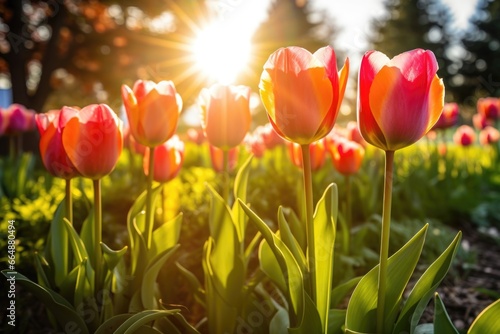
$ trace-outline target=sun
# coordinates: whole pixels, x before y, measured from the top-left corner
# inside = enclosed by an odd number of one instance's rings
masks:
[[[222,23],[214,23],[202,29],[200,29],[192,43],[191,50],[195,65],[199,71],[213,81],[223,84],[232,84],[237,78],[240,73],[244,72],[249,61],[251,52],[250,36],[235,25],[226,24]]]

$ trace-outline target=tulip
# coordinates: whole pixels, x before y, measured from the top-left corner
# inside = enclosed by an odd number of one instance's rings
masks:
[[[309,148],[311,164],[311,170],[316,171],[322,168],[324,164],[326,156],[326,149],[324,140],[320,140],[310,144]],[[303,168],[303,160],[301,147],[299,144],[288,142],[289,153],[292,163],[299,168]]]
[[[149,172],[149,166],[150,158],[149,160],[150,151],[154,149],[154,155],[155,155],[153,171],[153,179],[158,182],[164,183],[171,180],[179,173],[184,157],[184,144],[176,134],[165,143],[164,143],[153,148],[146,148],[143,161],[143,167],[145,175],[147,176]]]
[[[199,146],[202,145],[205,140],[204,134],[202,129],[189,128],[186,133],[187,135],[188,140],[194,143]]]
[[[123,142],[121,126],[121,122],[109,106],[102,104],[94,104],[85,107],[76,113],[66,121],[66,125],[62,134],[62,142],[65,150],[71,162],[82,176],[97,180],[110,173],[114,168],[122,150]]]
[[[353,141],[359,144],[364,148],[366,147],[367,143],[362,136],[359,130],[358,124],[354,121],[351,121],[347,123],[346,130],[346,138],[351,141]]]
[[[266,147],[261,136],[260,137],[259,133],[255,133],[251,135],[247,135],[244,140],[248,151],[252,153],[254,157],[260,158],[263,156],[266,149]]]
[[[483,114],[477,113],[473,115],[472,119],[473,125],[477,130],[481,130],[488,126],[493,124],[493,121],[489,119],[486,118]]]
[[[338,74],[335,52],[329,45],[318,50],[313,54],[303,48],[297,47],[280,48],[271,55],[264,66],[259,85],[261,99],[267,111],[270,122],[277,133],[282,137],[288,140],[302,145],[314,142],[326,136],[331,130],[335,122],[346,87],[349,68],[349,59]]]
[[[35,113],[32,109],[26,109],[23,105],[17,104],[12,104],[6,109],[0,109],[0,113],[2,114],[0,124],[0,130],[4,130],[0,134],[11,135],[33,130],[36,128]]]
[[[121,91],[123,101],[129,123],[131,133],[137,142],[145,146],[152,147],[162,144],[175,134],[180,112],[182,108],[182,100],[179,94],[177,94],[174,84],[170,81],[161,81],[157,84],[151,81],[137,80],[131,90],[127,85],[123,85]]]
[[[228,150],[237,146],[243,141],[250,127],[251,121],[250,107],[249,103],[250,99],[250,88],[245,86],[239,86],[215,84],[208,89],[204,88],[200,94],[198,102],[201,112],[201,122],[205,136],[210,144],[223,150]]]
[[[36,115],[36,122],[40,136],[39,148],[43,164],[48,171],[53,175],[67,180],[80,175],[80,174],[69,158],[64,148],[62,140],[62,134],[67,122],[79,112],[75,109],[70,107],[64,107],[60,110],[53,110],[46,113]]]
[[[346,175],[351,175],[357,173],[360,167],[364,157],[364,150],[362,146],[356,142],[344,139],[342,139],[335,142],[331,145],[328,148],[332,158],[332,161],[335,167],[341,174]]]
[[[267,124],[261,127],[260,128],[260,135],[267,149],[272,149],[277,146],[284,144],[284,142],[283,138],[279,136],[277,132],[274,129],[271,123],[267,123]]]
[[[425,135],[434,125],[441,115],[444,105],[444,86],[441,79],[436,75],[438,67],[437,61],[432,51],[416,49],[398,55],[392,59],[377,51],[369,51],[363,56],[359,70],[358,108],[357,112],[359,128],[363,137],[368,143],[386,151],[385,159],[385,174],[380,255],[377,307],[377,320],[376,329],[378,333],[386,332],[389,325],[383,324],[386,316],[385,304],[387,283],[387,269],[389,246],[390,216],[392,197],[392,187],[394,151],[413,144]]]
[[[434,125],[440,117],[444,104],[444,87],[442,81],[436,74],[438,67],[434,54],[427,50],[417,49],[400,54],[392,59],[377,51],[369,51],[362,58],[359,77],[358,104],[358,119],[360,131],[364,139],[369,143],[386,151],[394,151],[413,144],[426,134]]]
[[[476,136],[473,128],[467,125],[463,125],[458,128],[453,136],[453,139],[456,144],[464,146],[464,147],[469,146],[473,144],[476,138]]]
[[[479,134],[479,142],[483,145],[489,145],[498,142],[500,139],[500,132],[495,128],[491,126],[486,126]]]
[[[457,124],[459,113],[458,103],[446,103],[443,108],[442,114],[441,115],[436,123],[433,128],[434,129],[444,129],[449,128]]]
[[[478,99],[477,104],[477,109],[479,114],[483,115],[486,119],[491,120],[496,120],[500,115],[500,98],[488,97],[486,98],[482,98]]]
[[[218,173],[224,172],[224,161],[223,154],[224,156],[224,151],[212,145],[209,145],[210,156],[213,169]],[[238,146],[228,150],[228,171],[233,171],[236,166],[238,159]]]

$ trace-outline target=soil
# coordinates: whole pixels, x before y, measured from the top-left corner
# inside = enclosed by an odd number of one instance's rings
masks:
[[[462,332],[466,331],[482,310],[500,297],[500,239],[498,229],[492,228],[482,231],[470,224],[461,224],[460,230],[463,232],[462,247],[468,255],[467,259],[463,254],[459,254],[457,263],[437,290],[455,327]],[[430,311],[424,315],[425,322],[432,322],[433,305],[429,305]]]

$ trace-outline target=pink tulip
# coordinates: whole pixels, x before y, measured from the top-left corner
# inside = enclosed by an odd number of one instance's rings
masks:
[[[358,121],[361,134],[368,143],[386,151],[394,151],[413,144],[426,134],[434,125],[440,117],[444,104],[444,87],[442,82],[436,74],[438,67],[435,55],[429,50],[415,49],[401,54],[391,59],[379,51],[369,51],[362,58],[359,75],[358,106]]]
[[[453,137],[453,139],[456,144],[464,146],[468,146],[473,144],[476,138],[476,136],[473,128],[467,125],[463,125],[458,128],[457,129]]]

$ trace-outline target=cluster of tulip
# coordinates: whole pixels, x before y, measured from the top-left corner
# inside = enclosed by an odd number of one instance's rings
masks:
[[[35,129],[35,111],[26,108],[22,105],[18,104],[12,104],[5,108],[0,108],[0,136],[10,136],[10,142],[9,153],[14,157],[21,150],[22,144],[20,140],[20,135],[25,132],[31,131]],[[14,142],[18,136],[18,143]]]
[[[198,98],[203,135],[194,129],[189,135],[198,144],[203,136],[209,143],[213,166],[222,175],[222,196],[210,186],[211,210],[208,220],[210,235],[204,246],[202,263],[205,280],[204,288],[194,275],[178,264],[178,268],[193,288],[195,296],[206,308],[208,324],[202,325],[211,333],[236,332],[253,312],[254,306],[265,300],[273,312],[266,331],[273,333],[390,333],[415,332],[423,310],[448,270],[460,240],[460,233],[421,277],[406,298],[404,293],[418,261],[425,240],[426,226],[389,259],[389,242],[394,153],[416,142],[434,128],[444,128],[455,122],[456,113],[450,105],[444,106],[444,85],[436,74],[438,67],[433,52],[420,49],[405,52],[391,59],[376,50],[363,55],[359,72],[358,121],[343,128],[334,127],[348,80],[349,61],[338,71],[335,51],[327,45],[313,54],[299,47],[280,48],[265,63],[259,86],[260,96],[271,123],[248,134],[251,123],[249,87],[217,84],[203,90]],[[72,306],[62,303],[51,304],[55,313],[65,311],[68,319],[55,319],[63,327],[72,319],[84,334],[93,329],[102,334],[110,327],[119,332],[156,332],[160,330],[179,332],[178,325],[191,334],[198,331],[179,314],[180,310],[165,309],[159,297],[157,277],[161,268],[176,249],[182,214],[154,228],[155,199],[163,184],[176,176],[183,162],[184,145],[175,134],[183,102],[171,81],[154,82],[138,80],[133,87],[122,86],[122,98],[128,121],[126,131],[117,116],[107,105],[90,105],[81,109],[68,107],[38,115],[36,120],[40,134],[40,151],[44,165],[53,175],[66,179],[66,198],[51,228],[47,259],[39,258],[40,293],[52,296],[60,289]],[[379,264],[364,276],[332,290],[332,276],[337,217],[337,187],[332,183],[317,202],[313,200],[312,173],[323,165],[328,151],[335,167],[347,180],[360,169],[368,143],[385,152],[385,175]],[[287,143],[291,161],[303,171],[303,220],[278,209],[279,231],[273,231],[245,202],[250,159],[240,167],[231,193],[229,171],[236,167],[238,148],[243,142],[257,158],[266,150]],[[101,241],[102,217],[100,180],[113,170],[121,153],[124,141],[130,148],[143,155],[143,167],[147,180],[146,189],[130,209],[127,220],[130,249],[112,250]],[[92,179],[94,187],[93,217],[86,219],[79,236],[72,226],[71,179],[78,176]],[[257,245],[261,272],[247,282],[248,263]],[[444,334],[441,326],[454,327],[439,308],[433,330]],[[84,320],[74,311],[82,302],[98,316]],[[339,301],[355,287],[346,310],[334,309],[334,300]],[[272,298],[262,283],[266,276],[273,284],[280,297]],[[248,245],[245,230],[250,221],[259,232]],[[109,303],[100,296],[103,290],[112,292],[114,302]],[[481,333],[481,324],[491,318],[491,312],[469,333]],[[485,117],[492,118],[493,112],[485,107]],[[174,316],[174,321],[165,320],[165,316]],[[144,326],[154,321],[154,328]]]

